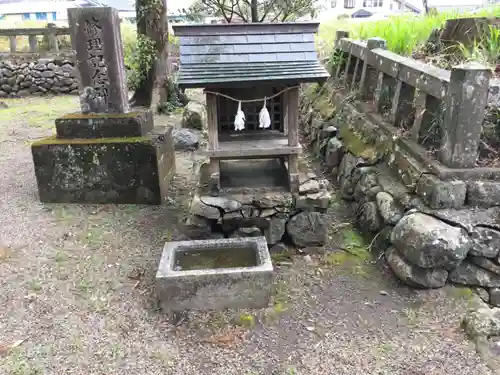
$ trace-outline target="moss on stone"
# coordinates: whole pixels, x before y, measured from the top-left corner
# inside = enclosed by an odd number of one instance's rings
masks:
[[[95,114],[95,113],[84,114],[76,112],[77,113],[73,113],[67,114],[61,117],[61,119],[80,119],[84,120],[91,119],[98,119],[119,118],[134,118],[143,114],[143,112],[138,112],[116,113],[99,113]]]
[[[333,104],[330,101],[326,95],[321,95],[314,101],[313,106],[312,104],[314,110],[319,113],[322,119],[326,121],[330,119],[334,116],[335,109]]]
[[[374,161],[378,158],[378,154],[377,150],[374,146],[369,144],[363,140],[362,136],[356,132],[348,126],[342,126],[340,130],[339,134],[345,146],[353,155],[357,157],[361,157],[366,160],[370,161]]]
[[[122,143],[150,143],[151,139],[147,137],[127,137],[107,138],[85,139],[81,138],[75,139],[63,139],[59,138],[55,135],[46,137],[33,142],[31,146],[54,145],[66,145],[77,144],[81,145],[90,144],[99,144]]]

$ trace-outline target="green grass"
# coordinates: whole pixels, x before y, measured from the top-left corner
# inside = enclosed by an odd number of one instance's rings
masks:
[[[35,97],[16,99],[2,99],[8,106],[8,108],[0,110],[0,123],[4,122],[19,121],[21,118],[25,124],[30,127],[43,128],[49,129],[54,127],[54,121],[57,117],[69,112],[73,112],[78,109],[78,100],[76,96],[59,96],[55,101],[53,97]]]
[[[451,19],[471,17],[496,17],[500,16],[500,7],[493,7],[481,11],[473,15],[469,13],[460,13],[445,12],[429,15],[402,15],[391,17],[387,19],[370,22],[371,21],[359,22],[348,22],[344,20],[335,20],[321,24],[317,42],[321,55],[329,55],[333,50],[335,39],[335,32],[338,30],[344,30],[350,32],[350,38],[358,40],[366,40],[373,37],[379,37],[385,39],[389,50],[402,55],[409,55],[425,43],[433,29],[441,27],[447,19]]]

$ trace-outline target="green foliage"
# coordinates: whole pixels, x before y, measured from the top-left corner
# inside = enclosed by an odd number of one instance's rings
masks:
[[[358,22],[354,21],[348,22],[336,19],[329,22],[325,22],[320,25],[319,35],[317,42],[321,54],[328,56],[334,50],[335,34],[336,30],[344,30],[349,32],[352,39],[362,40],[366,40],[373,37],[379,37],[387,40],[387,49],[396,53],[409,56],[415,51],[424,45],[433,29],[438,29],[449,19],[473,17],[498,17],[500,14],[500,7],[491,7],[474,14],[468,13],[446,12],[434,13],[427,15],[409,15],[405,14],[391,17],[382,20]],[[484,48],[494,51],[496,43],[493,37],[493,45]]]
[[[485,64],[496,65],[500,56],[500,29],[497,28],[490,25],[487,30],[484,30],[480,39],[474,41],[473,45],[468,47],[462,44],[459,45],[459,51],[466,61],[477,61]]]
[[[155,42],[149,38],[143,35],[138,35],[137,37],[135,46],[129,49],[129,56],[125,55],[125,63],[129,69],[129,73],[127,77],[128,88],[134,89],[139,86],[141,82],[147,78],[148,71],[149,71],[155,62],[156,54]]]
[[[176,83],[172,77],[167,77],[164,88],[167,92],[167,101],[163,103],[158,104],[158,108],[157,109],[158,113],[165,114],[170,114],[183,107],[184,103],[180,96],[181,96],[180,91]]]

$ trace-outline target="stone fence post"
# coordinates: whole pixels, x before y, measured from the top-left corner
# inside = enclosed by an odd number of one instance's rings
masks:
[[[58,52],[59,50],[58,42],[56,32],[57,27],[56,25],[52,23],[48,23],[47,26],[47,38],[49,51],[54,52]]]
[[[341,51],[339,55],[342,57],[342,61],[338,56],[339,61],[336,61],[337,66],[334,78],[336,82],[337,81],[344,65],[344,59],[347,57],[345,52]],[[336,49],[340,49],[340,40],[343,38],[348,38],[350,34],[346,31],[338,30],[336,32],[335,47]]]
[[[9,39],[10,51],[11,53],[15,53],[17,50],[17,40],[15,34],[14,36],[10,36]]]
[[[363,99],[366,100],[370,100],[374,98],[374,92],[377,86],[378,80],[378,71],[374,68],[368,64],[372,54],[370,51],[377,48],[386,49],[387,44],[385,40],[381,38],[376,37],[368,39],[367,44],[366,51],[359,84],[359,90]]]
[[[483,120],[487,103],[491,70],[479,63],[472,62],[457,66],[452,68],[448,91],[444,101],[444,119],[441,128],[441,142],[439,154],[440,161],[450,168],[469,168],[474,167],[477,159]]]

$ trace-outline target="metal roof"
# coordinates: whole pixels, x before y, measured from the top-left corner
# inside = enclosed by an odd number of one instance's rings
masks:
[[[202,87],[227,86],[231,84],[247,84],[271,82],[294,83],[322,81],[329,77],[328,73],[318,60],[315,48],[314,35],[317,31],[319,23],[252,23],[245,24],[173,25],[174,32],[180,43],[180,66],[178,84],[183,87]]]

